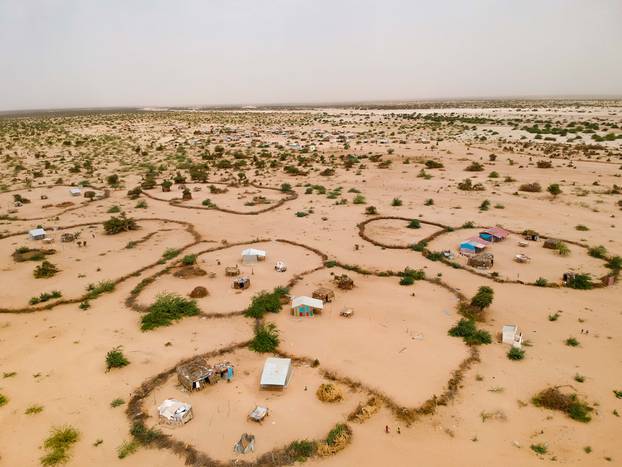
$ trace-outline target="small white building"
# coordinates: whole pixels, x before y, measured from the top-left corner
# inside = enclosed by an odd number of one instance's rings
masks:
[[[287,358],[268,357],[265,361],[260,381],[260,387],[263,389],[283,389],[287,387],[292,373],[291,359]]]
[[[266,252],[262,250],[251,248],[249,248],[242,251],[242,262],[245,264],[257,263],[256,262],[265,260],[266,256]]]
[[[191,405],[175,399],[165,399],[158,409],[160,422],[170,425],[183,425],[193,418],[192,407]]]
[[[312,298],[307,296],[299,296],[293,298],[291,305],[292,313],[295,316],[314,316],[315,313],[320,313],[323,309],[323,301],[319,299]]]
[[[519,331],[518,327],[515,325],[504,325],[502,329],[502,343],[512,345],[512,346],[520,349],[522,345],[522,335]]]
[[[72,187],[74,188],[70,188],[69,193],[70,191],[71,196],[80,196],[81,192],[81,189],[77,187]]]
[[[34,228],[36,229],[31,229],[29,232],[29,237],[33,240],[42,240],[46,237],[46,233],[44,229],[42,228]]]

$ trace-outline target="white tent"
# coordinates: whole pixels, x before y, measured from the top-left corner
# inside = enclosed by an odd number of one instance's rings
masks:
[[[31,239],[36,240],[44,239],[46,235],[45,229],[41,228],[36,228],[29,231],[29,235]]]
[[[170,424],[184,424],[192,419],[192,409],[191,405],[175,399],[167,399],[159,406],[158,410],[161,421]]]
[[[249,248],[242,251],[242,260],[244,264],[253,263],[266,259],[266,252],[262,250],[251,248]]]
[[[260,385],[261,388],[278,389],[286,388],[290,379],[292,370],[291,363],[291,359],[287,358],[282,358],[270,357],[266,359],[261,376]]]
[[[77,187],[70,188],[70,194],[73,196],[79,196],[81,193],[81,189]]]
[[[521,348],[522,344],[522,335],[519,331],[518,327],[515,325],[504,325],[502,329],[502,343],[509,344],[514,347]]]

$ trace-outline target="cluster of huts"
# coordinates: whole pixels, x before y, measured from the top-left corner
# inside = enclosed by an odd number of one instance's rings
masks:
[[[500,227],[493,227],[480,231],[478,235],[467,239],[460,243],[459,248],[460,253],[468,257],[467,265],[478,268],[491,268],[494,264],[494,256],[492,253],[485,251],[490,244],[504,240],[510,235],[510,232]]]

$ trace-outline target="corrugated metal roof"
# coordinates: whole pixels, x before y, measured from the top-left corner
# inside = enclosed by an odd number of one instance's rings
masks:
[[[291,359],[287,358],[282,358],[270,357],[265,360],[260,382],[261,386],[286,386],[288,381],[288,377],[291,365]]]
[[[323,301],[319,299],[312,298],[307,296],[298,296],[293,299],[290,307],[295,308],[301,305],[306,305],[318,309],[323,309]]]

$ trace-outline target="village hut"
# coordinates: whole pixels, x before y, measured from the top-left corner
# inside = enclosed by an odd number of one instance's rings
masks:
[[[491,227],[480,232],[479,237],[487,241],[491,242],[495,242],[502,241],[510,235],[510,232],[500,227]]]
[[[339,289],[347,290],[351,290],[354,286],[354,282],[349,276],[345,274],[341,274],[341,275],[335,277],[334,280],[335,283]]]
[[[225,267],[225,275],[231,277],[238,276],[240,273],[239,267],[236,265],[237,266],[229,267]]]
[[[291,304],[292,314],[298,317],[307,316],[312,317],[323,310],[323,304],[322,300],[305,296],[294,297]]]
[[[543,247],[549,249],[557,249],[562,242],[558,239],[552,238],[546,238],[543,244]]]
[[[244,290],[249,288],[250,286],[250,278],[248,277],[243,276],[241,277],[237,277],[233,282],[233,288],[235,289]]]
[[[521,333],[516,325],[504,325],[502,329],[502,343],[511,345],[520,349],[522,345],[523,338]]]
[[[267,407],[261,406],[256,406],[250,413],[248,416],[248,419],[259,423],[263,421],[263,419],[269,415],[269,410]]]
[[[287,265],[282,261],[277,261],[275,264],[275,271],[280,272],[285,272],[287,269]]]
[[[205,287],[201,286],[197,286],[190,292],[189,296],[192,298],[203,298],[209,295],[208,291]]]
[[[242,257],[242,262],[245,264],[250,264],[265,260],[266,258],[266,252],[262,250],[251,248],[243,250],[241,255]]]
[[[467,255],[480,253],[492,242],[490,242],[479,237],[472,237],[460,243],[459,247],[460,253]]]
[[[255,448],[254,443],[255,445],[255,436],[247,433],[243,433],[239,441],[234,445],[234,451],[240,454],[245,454],[249,452],[253,452]]]
[[[324,302],[330,302],[335,298],[335,294],[334,291],[328,288],[324,287],[320,287],[313,292],[312,295],[313,298],[321,300]]]
[[[176,368],[179,383],[188,390],[198,390],[208,384],[214,384],[222,379],[231,380],[234,372],[234,368],[232,364],[228,362],[222,362],[212,366],[207,364],[204,359],[198,358],[184,364],[180,365]]]
[[[192,406],[188,404],[175,399],[167,399],[158,407],[159,419],[160,423],[172,426],[181,426],[190,421],[193,417]]]
[[[74,242],[77,238],[78,238],[79,234],[67,233],[63,233],[60,238],[61,242],[66,243]]]
[[[29,235],[30,239],[35,240],[43,240],[46,236],[46,231],[42,228],[34,228],[36,229],[32,229],[29,231]]]
[[[81,195],[81,189],[77,187],[71,187],[69,191],[71,196],[72,196],[76,197]]]
[[[287,358],[269,357],[265,361],[260,380],[260,387],[263,389],[283,389],[287,387],[292,373],[292,365],[291,359]]]
[[[493,254],[486,252],[482,252],[469,257],[467,264],[470,266],[478,268],[491,268],[494,264],[494,258]]]

